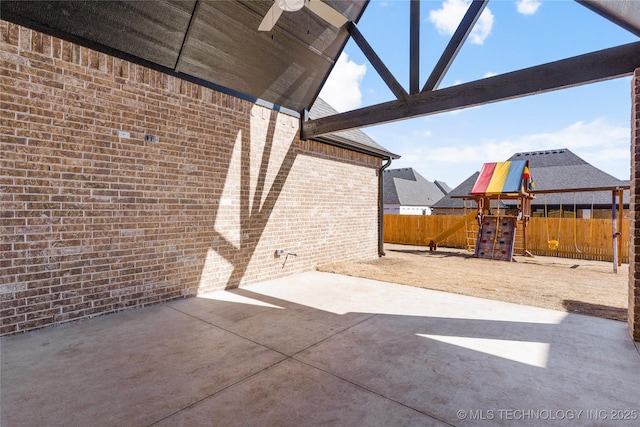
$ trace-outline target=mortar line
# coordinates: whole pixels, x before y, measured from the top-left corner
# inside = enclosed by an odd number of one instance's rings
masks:
[[[164,304],[168,307],[180,313],[224,331],[250,342],[284,356],[284,358],[236,381],[206,396],[155,421],[147,426],[150,427],[159,423],[164,420],[173,416],[184,410],[188,409],[234,386],[249,380],[255,376],[264,372],[290,359],[306,365],[311,366],[299,360],[294,358],[294,356],[332,337],[342,333],[347,330],[362,323],[367,320],[377,315],[375,313],[357,323],[344,328],[317,342],[291,355],[289,355],[234,332],[201,318],[181,310],[168,304]],[[314,367],[312,368],[319,369]]]
[[[291,358],[297,362],[301,363],[337,378],[365,391],[395,403],[424,415],[442,422],[448,425],[455,427],[456,426],[433,415],[423,411],[419,410],[385,395],[369,389],[348,379],[307,362],[303,361],[296,357],[303,352],[324,342],[329,339],[345,332],[348,330],[360,325],[369,320],[380,315],[380,313],[374,313],[364,319],[337,332],[329,337],[325,338],[292,355]]]
[[[180,408],[169,414],[149,424],[148,427],[156,425],[164,420],[169,418],[206,400],[214,396],[259,374],[291,358],[291,356],[250,339],[206,320],[181,310],[168,304],[164,304],[168,307],[180,313],[233,335],[257,345],[260,347],[265,348],[285,357],[274,363],[269,364],[261,369],[213,392],[184,407]]]
[[[291,358],[292,357],[285,357],[277,362],[269,365],[263,368],[220,389],[184,407],[177,410],[172,413],[165,416],[155,421],[147,426],[150,427],[159,423],[166,419],[167,419],[206,400],[228,389],[246,381],[263,372],[274,367],[279,364]]]
[[[378,315],[379,314],[373,313],[362,320],[358,322],[351,325],[345,327],[326,337],[292,354],[290,357],[294,358],[297,355],[332,338],[348,330],[357,326]]]
[[[193,315],[185,312],[173,306],[166,305],[176,311],[229,333],[260,346],[273,351],[286,357],[263,368],[220,389],[202,398],[159,419],[148,425],[150,427],[177,414],[182,411],[190,408],[230,388],[245,382],[258,375],[288,360],[293,360],[309,367],[320,371],[360,389],[406,408],[424,415],[454,427],[456,426],[433,415],[423,411],[419,410],[385,395],[369,389],[348,379],[299,359],[295,357],[301,353],[330,339],[379,315],[375,313],[370,315],[358,322],[341,329],[330,335],[291,355],[286,354],[238,334],[234,332]]]
[[[177,308],[167,305],[169,307],[180,313],[197,320],[234,335],[245,340],[262,347],[275,352],[286,357],[292,357],[278,350],[272,348],[266,345],[256,342],[256,341],[241,335],[240,334],[230,330],[206,320],[199,317],[183,311]]]
[[[291,358],[296,361],[312,368],[318,370],[334,377],[340,380],[348,383],[360,389],[377,396],[424,415],[439,421],[450,426],[455,427],[455,425],[434,415],[424,411],[415,408],[409,405],[388,396],[379,392],[372,390],[362,385],[322,368],[294,357]]]

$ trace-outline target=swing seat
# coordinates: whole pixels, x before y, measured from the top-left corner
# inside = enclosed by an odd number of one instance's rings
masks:
[[[555,250],[557,249],[559,245],[559,241],[554,239],[555,240],[549,240],[548,242],[548,246],[550,250]]]
[[[590,246],[588,246],[582,250],[579,247],[576,242],[575,246],[575,250],[576,248],[577,253],[582,254],[589,252],[590,248]]]

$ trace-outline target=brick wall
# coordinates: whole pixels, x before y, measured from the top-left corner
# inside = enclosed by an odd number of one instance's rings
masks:
[[[0,196],[2,223],[0,249],[0,335],[192,295],[205,291],[236,286],[311,269],[315,266],[341,260],[371,259],[377,257],[377,176],[380,159],[297,138],[299,120],[255,104],[0,20],[0,135],[1,139]],[[297,255],[284,260],[273,255],[278,247]],[[156,136],[156,142],[145,142],[145,135]],[[119,131],[129,132],[129,137],[119,137]]]
[[[631,156],[631,173],[630,226],[630,234],[631,238],[630,251],[629,291],[628,318],[629,329],[632,336],[636,341],[640,341],[640,196],[639,192],[640,188],[640,69],[636,69],[632,81],[632,85]]]

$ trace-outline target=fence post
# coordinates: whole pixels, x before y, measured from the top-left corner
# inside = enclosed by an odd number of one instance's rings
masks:
[[[617,217],[616,208],[616,190],[612,190],[612,240],[613,262],[613,272],[616,273],[618,272],[618,246],[617,244],[618,240],[616,222]]]
[[[623,217],[624,203],[623,205],[624,189],[618,189],[617,191],[619,203],[618,206],[618,222],[617,226],[619,227],[620,231],[617,232],[618,237],[617,241],[618,251],[618,261],[617,265],[620,267],[622,264],[622,246],[623,236],[622,232],[623,226]]]

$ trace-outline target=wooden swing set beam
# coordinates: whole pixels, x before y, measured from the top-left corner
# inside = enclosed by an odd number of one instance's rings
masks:
[[[611,191],[612,197],[612,238],[613,260],[613,272],[618,273],[618,267],[622,265],[622,259],[618,256],[622,251],[622,232],[618,230],[618,224],[622,224],[624,205],[624,190],[630,190],[630,186],[618,186],[616,187],[584,188],[574,189],[566,189],[533,191],[530,193],[537,194],[569,193],[574,192],[590,192]],[[617,209],[617,203],[621,209]],[[546,203],[545,205],[545,213],[546,211]],[[546,213],[544,218],[547,218]]]
[[[600,192],[609,191],[626,190],[630,190],[630,186],[619,186],[615,187],[603,187],[581,188],[558,189],[540,190],[534,190],[529,192],[534,195],[539,194],[550,194],[565,193],[588,192]]]

